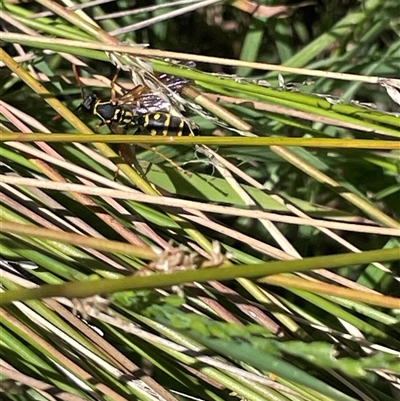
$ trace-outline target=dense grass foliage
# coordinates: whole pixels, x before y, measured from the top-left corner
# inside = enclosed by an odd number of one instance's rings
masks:
[[[400,33],[398,0],[282,1],[142,1],[76,2],[69,8],[50,0],[22,1],[3,0],[0,4],[1,21],[0,114],[1,205],[0,386],[4,400],[164,400],[394,401],[400,398],[400,268],[399,97]],[[137,84],[146,86],[144,93],[172,104],[165,109],[200,129],[200,136],[150,136],[143,121],[125,129],[100,123],[99,117],[80,108],[83,98],[92,93],[105,102],[116,99],[132,109],[140,97]],[[180,98],[161,91],[153,76],[166,73],[181,79]]]

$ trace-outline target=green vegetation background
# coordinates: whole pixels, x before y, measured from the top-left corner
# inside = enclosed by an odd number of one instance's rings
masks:
[[[1,383],[5,400],[157,400],[361,400],[386,401],[399,399],[400,351],[399,224],[399,107],[393,83],[381,79],[398,77],[400,61],[400,12],[397,0],[289,2],[145,2],[116,1],[98,5],[85,2],[84,13],[100,25],[96,29],[84,15],[47,0],[27,2],[1,1],[2,29],[1,108],[1,283],[3,287],[0,331]],[[154,70],[190,78],[191,89],[184,93],[191,105],[201,104],[208,113],[200,115],[186,105],[186,115],[198,124],[203,134],[196,141],[210,146],[217,155],[205,156],[205,147],[195,150],[192,138],[178,138],[172,145],[169,138],[127,137],[126,142],[158,146],[156,152],[136,145],[137,162],[147,175],[143,176],[121,157],[107,127],[97,128],[96,117],[77,112],[83,93],[95,92],[101,99],[110,99],[110,80],[116,71],[105,45],[118,49],[126,42],[149,43],[149,48],[182,53],[182,59],[196,60],[196,69],[186,69],[167,61],[168,54],[152,58]],[[272,70],[267,63],[321,71]],[[133,86],[129,71],[123,72],[117,82],[126,88]],[[125,54],[114,53],[126,67],[139,60]],[[77,83],[71,64],[77,65],[84,88]],[[93,48],[67,41],[92,42]],[[253,136],[240,136],[249,126]],[[208,95],[208,104],[194,94]],[[201,56],[219,57],[219,62]]]

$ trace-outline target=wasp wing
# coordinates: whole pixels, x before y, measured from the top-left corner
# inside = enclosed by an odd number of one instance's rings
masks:
[[[130,109],[135,114],[146,114],[156,112],[158,111],[169,112],[173,109],[170,96],[168,96],[160,89],[156,90],[144,85],[139,85],[129,91],[117,99],[117,104]],[[162,74],[157,77],[160,84],[167,89],[167,90],[173,97],[173,94],[179,93],[188,82],[186,79],[180,78],[166,74]]]

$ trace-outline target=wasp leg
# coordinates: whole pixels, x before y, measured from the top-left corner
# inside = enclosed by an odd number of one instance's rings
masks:
[[[97,126],[95,127],[96,131],[100,129],[101,127],[105,125],[105,123],[103,122],[101,122],[95,125]]]
[[[119,153],[122,159],[130,166],[134,165],[134,167],[139,173],[142,177],[145,177],[145,174],[138,161],[136,157],[135,147],[129,144],[119,144],[118,147]],[[114,176],[114,182],[118,176],[119,170],[118,168]]]
[[[154,147],[149,146],[142,144],[138,145],[147,150],[148,150],[152,151],[165,160],[175,167],[184,174],[190,177],[192,176],[192,174],[186,170],[185,170],[181,167],[175,162],[160,152]],[[147,170],[150,168],[150,166],[149,166]],[[147,173],[149,171],[145,172]]]

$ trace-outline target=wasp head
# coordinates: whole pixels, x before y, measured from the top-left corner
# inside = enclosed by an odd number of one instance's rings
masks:
[[[102,124],[108,124],[110,123],[115,112],[115,106],[110,102],[106,102],[99,100],[95,94],[88,94],[83,98],[82,102],[78,108],[83,110],[88,113],[92,114],[98,117],[102,122]]]
[[[98,103],[98,99],[96,95],[94,94],[89,94],[84,97],[82,102],[80,106],[77,108],[82,109],[85,111],[93,114],[97,103]]]

